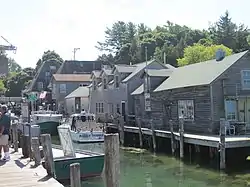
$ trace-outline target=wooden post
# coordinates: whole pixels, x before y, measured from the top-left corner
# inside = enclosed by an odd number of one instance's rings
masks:
[[[45,161],[45,165],[47,172],[47,174],[54,177],[55,176],[55,172],[54,168],[55,168],[54,164],[53,155],[52,149],[51,140],[50,134],[42,134],[41,137],[41,142],[43,149],[44,157]]]
[[[18,152],[18,136],[17,123],[12,123],[12,135],[13,141],[14,151],[17,152]]]
[[[176,149],[175,142],[175,137],[173,127],[173,121],[171,120],[169,120],[170,129],[171,135],[171,145],[172,155],[176,154],[175,153],[175,147]]]
[[[105,148],[104,146],[105,158],[105,165],[104,169],[105,179],[105,183],[106,187],[120,187],[120,164],[119,145],[119,136],[116,132],[116,134],[105,134],[104,138],[104,142]]]
[[[81,187],[81,183],[80,170],[80,164],[78,163],[72,163],[74,164],[70,164],[70,181],[71,187]]]
[[[139,130],[139,136],[140,148],[143,148],[143,140],[142,135],[141,122],[141,118],[138,117],[137,120],[137,122]]]
[[[24,136],[23,134],[22,139],[22,153],[24,158],[28,158],[30,155],[29,150],[30,152],[30,147],[29,149],[30,145],[29,136]]]
[[[220,160],[220,169],[223,170],[226,168],[226,159],[225,161],[226,154],[225,141],[226,131],[225,124],[225,120],[226,119],[222,118],[220,120],[220,140],[219,144]]]
[[[184,157],[184,121],[185,120],[181,119],[179,121],[179,127],[180,141],[180,159],[183,159]]]
[[[28,134],[29,140],[29,155],[31,161],[32,159],[32,154],[31,143],[32,137],[31,128],[31,124],[29,123],[25,125],[29,126],[28,127],[28,131],[29,135]]]
[[[122,116],[120,116],[119,125],[118,123],[119,127],[119,131],[120,139],[120,144],[123,145],[124,145],[124,117]]]
[[[35,162],[35,166],[36,166],[40,165],[41,161],[41,155],[39,147],[40,145],[39,138],[37,137],[33,137],[31,143],[32,147],[32,151]]]
[[[156,152],[156,138],[154,126],[153,121],[153,119],[150,119],[150,123],[152,134],[153,147],[153,151]]]

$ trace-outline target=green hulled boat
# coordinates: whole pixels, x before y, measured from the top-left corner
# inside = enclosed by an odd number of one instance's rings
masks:
[[[70,164],[75,163],[79,163],[80,165],[81,179],[85,179],[93,177],[100,176],[102,172],[104,165],[104,155],[102,154],[84,151],[76,151],[75,156],[76,157],[67,157],[63,156],[63,152],[62,150],[53,148],[53,152],[55,168],[55,178],[60,181],[66,181],[70,180]]]
[[[46,133],[53,135],[51,136],[58,135],[58,131],[57,128],[60,124],[60,122],[62,119],[62,114],[55,114],[55,112],[51,111],[34,111],[32,115],[32,119],[35,124],[40,126],[40,130],[42,134],[48,134]]]
[[[55,168],[55,178],[60,181],[66,181],[70,180],[70,164],[75,163],[79,163],[80,165],[80,174],[82,179],[99,176],[101,175],[104,165],[104,154],[100,153],[97,153],[85,150],[75,150],[73,146],[70,130],[68,125],[61,125],[59,126],[58,127],[58,132],[61,144],[61,146],[59,146],[53,145],[53,149],[52,149]]]

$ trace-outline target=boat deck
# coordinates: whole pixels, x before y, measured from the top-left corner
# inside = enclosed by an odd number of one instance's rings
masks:
[[[75,152],[76,157],[65,157],[62,149],[58,146],[53,145],[52,152],[53,150],[53,156],[56,162],[56,160],[58,160],[67,158],[68,159],[81,158],[85,158],[98,156],[102,156],[104,154],[98,153],[82,150],[76,150],[76,154]]]
[[[8,162],[0,162],[0,174],[1,178],[0,185],[2,187],[35,187],[33,186],[40,187],[63,187],[63,185],[51,177],[48,177],[47,174],[46,170],[41,166],[35,167],[37,168],[32,168],[32,166],[33,162],[30,162],[29,159],[20,159],[22,155],[21,153],[21,149],[20,148],[18,153],[11,154],[11,160]]]
[[[184,142],[186,143],[199,145],[213,147],[218,147],[220,139],[219,135],[198,135],[194,134],[184,133]],[[226,136],[225,140],[225,144],[226,148],[248,147],[250,147],[250,135],[229,135],[231,136]],[[159,130],[155,130],[155,133],[157,137],[168,138],[172,137],[171,136],[171,132],[169,131]],[[124,131],[134,133],[139,133],[139,129],[138,127],[124,126]],[[141,128],[142,134],[148,135],[152,135],[152,130],[147,128]],[[174,132],[175,136],[175,139],[178,140],[180,139],[180,135],[179,132]],[[109,127],[117,129],[118,127],[117,125],[113,124],[109,124]]]

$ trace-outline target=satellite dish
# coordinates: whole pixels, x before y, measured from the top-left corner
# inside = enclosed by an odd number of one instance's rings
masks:
[[[224,59],[225,55],[225,53],[222,49],[218,49],[216,52],[215,56],[216,60],[216,61],[220,61]]]

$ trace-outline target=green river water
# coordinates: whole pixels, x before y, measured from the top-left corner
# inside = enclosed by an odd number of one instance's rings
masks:
[[[244,187],[248,186],[248,181],[250,181],[250,174],[235,174],[233,175],[221,174],[217,171],[206,169],[197,165],[187,165],[172,157],[164,155],[155,155],[149,152],[140,153],[140,154],[125,150],[121,149],[120,155],[121,169],[121,187]],[[92,145],[75,144],[74,146],[79,149],[91,150],[97,152],[103,152],[103,144],[90,144]],[[104,187],[104,183],[101,177],[85,181],[82,184],[83,187]]]

